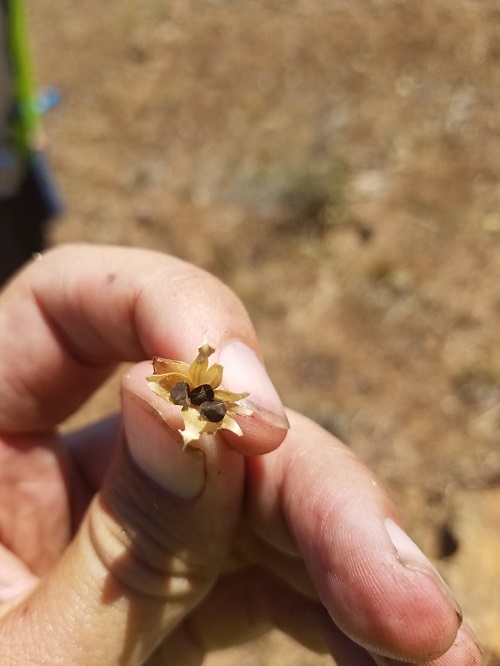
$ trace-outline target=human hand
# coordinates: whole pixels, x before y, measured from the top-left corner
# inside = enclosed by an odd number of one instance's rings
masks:
[[[245,310],[230,290],[202,271],[165,255],[134,249],[78,246],[56,249],[25,269],[0,296],[0,572],[0,664],[112,664],[190,666],[201,663],[206,651],[248,639],[277,626],[314,650],[328,648],[340,666],[391,665],[410,662],[438,666],[471,666],[482,661],[472,632],[461,621],[449,593],[422,554],[397,525],[394,507],[366,467],[341,443],[304,417],[289,412],[290,430],[281,403],[261,364],[255,335]],[[240,419],[244,436],[221,432],[201,440],[203,456],[182,451],[177,429],[182,426],[178,407],[167,404],[149,390],[145,380],[152,355],[191,361],[205,336],[219,351],[227,389],[250,391],[254,415]],[[123,379],[121,420],[114,418],[63,439],[54,430],[125,360],[136,362]]]

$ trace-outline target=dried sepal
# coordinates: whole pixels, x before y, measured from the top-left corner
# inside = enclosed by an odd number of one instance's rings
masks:
[[[215,349],[209,345],[205,340],[204,343],[198,348],[199,353],[195,360],[190,364],[188,371],[189,384],[193,386],[193,388],[202,384],[206,383],[210,384],[211,382],[207,380],[208,363],[208,359],[215,351]],[[222,378],[222,372],[221,374],[221,380]],[[216,389],[216,386],[212,387]]]
[[[189,364],[181,361],[175,361],[166,359],[159,357],[154,357],[152,361],[154,372],[154,374],[163,374],[176,373],[184,375],[188,372],[189,368]]]
[[[247,416],[251,415],[253,413],[252,410],[242,405],[240,405],[236,403],[230,403],[226,406],[228,406],[228,411],[235,414]]]
[[[153,381],[148,381],[148,385],[151,390],[160,397],[166,401],[171,403],[170,395],[169,391],[164,389],[160,384]],[[150,380],[149,376],[147,379]]]
[[[183,439],[183,444],[185,448],[191,441],[196,441],[204,431],[206,425],[199,412],[195,409],[189,406],[183,407],[181,412],[184,423],[184,429],[179,431]]]
[[[238,402],[248,397],[249,393],[236,393],[220,388],[223,376],[223,366],[216,363],[210,366],[208,358],[216,351],[205,340],[198,350],[198,356],[191,364],[154,356],[153,363],[154,373],[146,378],[149,388],[157,395],[169,403],[181,406],[181,413],[185,428],[179,431],[182,436],[184,447],[196,440],[203,434],[213,434],[219,430],[228,430],[240,436],[244,433],[231,414],[251,415],[252,411]]]

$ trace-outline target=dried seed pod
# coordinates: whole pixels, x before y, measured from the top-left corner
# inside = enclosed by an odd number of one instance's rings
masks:
[[[247,397],[249,393],[235,393],[221,388],[223,372],[222,364],[209,365],[208,359],[216,350],[205,340],[198,350],[198,355],[191,364],[181,361],[157,357],[152,358],[154,373],[146,378],[149,388],[165,401],[182,407],[181,414],[185,428],[180,430],[184,447],[199,439],[201,435],[211,435],[220,430],[226,430],[240,436],[244,434],[234,416],[250,415],[252,411],[247,407],[239,403]]]
[[[184,406],[189,404],[190,400],[189,391],[189,387],[188,383],[183,381],[178,381],[172,388],[170,392],[170,396],[171,400],[174,404]]]
[[[214,397],[214,390],[210,384],[203,384],[191,390],[189,395],[191,403],[198,406],[207,401],[213,401]]]
[[[227,412],[227,406],[224,401],[219,399],[204,401],[200,406],[200,411],[201,415],[209,421],[213,423],[217,423],[223,420]]]

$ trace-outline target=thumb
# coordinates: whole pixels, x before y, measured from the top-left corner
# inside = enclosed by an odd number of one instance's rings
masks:
[[[199,440],[204,450],[183,449],[175,426],[178,416],[150,392],[144,380],[148,364],[138,364],[125,377],[122,390],[123,432],[101,490],[94,498],[75,538],[54,570],[46,576],[34,590],[14,607],[1,622],[0,662],[15,665],[50,663],[107,664],[143,664],[154,649],[210,589],[221,568],[236,528],[241,502],[243,471],[242,458],[215,436]]]

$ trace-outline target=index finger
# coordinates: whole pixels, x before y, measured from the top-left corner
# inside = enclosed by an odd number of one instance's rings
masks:
[[[239,391],[242,381],[251,395],[248,400],[254,415],[240,418],[245,434],[240,438],[228,438],[229,443],[249,453],[262,453],[275,448],[284,438],[287,422],[281,401],[265,370],[253,327],[244,307],[232,291],[208,273],[178,259],[153,251],[105,246],[76,245],[58,248],[49,252],[18,275],[0,296],[0,385],[6,387],[0,406],[0,432],[30,432],[51,429],[81,405],[121,361],[141,361],[157,355],[190,363],[196,355],[197,348],[205,338],[217,349],[219,362],[224,366],[223,386],[230,390]]]

